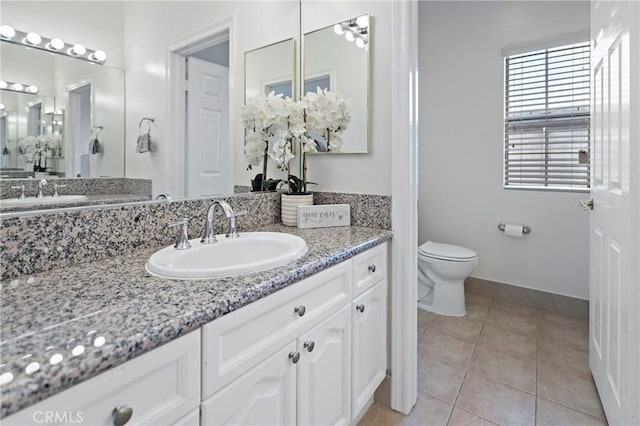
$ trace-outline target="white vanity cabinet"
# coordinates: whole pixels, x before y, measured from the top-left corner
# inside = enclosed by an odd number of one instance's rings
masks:
[[[72,388],[25,409],[2,420],[2,425],[16,425],[59,424],[74,425],[83,424],[95,426],[104,425],[167,425],[178,424],[186,426],[196,426],[199,418],[194,416],[200,403],[200,329],[186,335],[97,376]]]
[[[386,373],[387,244],[382,244],[204,326],[203,331],[203,386],[202,425],[251,425],[255,424],[348,425],[363,410]]]

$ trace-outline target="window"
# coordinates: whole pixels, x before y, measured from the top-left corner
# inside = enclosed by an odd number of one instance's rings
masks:
[[[523,189],[588,190],[590,183],[590,107],[590,45],[588,41],[505,55],[504,170],[504,188]]]

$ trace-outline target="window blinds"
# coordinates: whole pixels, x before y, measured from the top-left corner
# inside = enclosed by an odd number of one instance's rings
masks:
[[[567,190],[588,189],[590,180],[590,107],[590,43],[586,41],[578,43],[505,56],[505,125],[504,182],[505,188],[523,188]]]

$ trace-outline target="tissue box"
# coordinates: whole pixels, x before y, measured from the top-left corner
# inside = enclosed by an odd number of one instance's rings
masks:
[[[327,227],[350,226],[350,204],[328,204],[326,205],[321,205],[299,206],[297,211],[298,215],[298,228],[318,228]]]

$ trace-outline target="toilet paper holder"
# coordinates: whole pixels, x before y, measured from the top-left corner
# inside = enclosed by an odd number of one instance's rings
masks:
[[[531,233],[531,228],[527,225],[522,225],[523,227],[523,234],[527,234]],[[504,232],[506,225],[505,223],[499,223],[497,227],[499,230]]]

